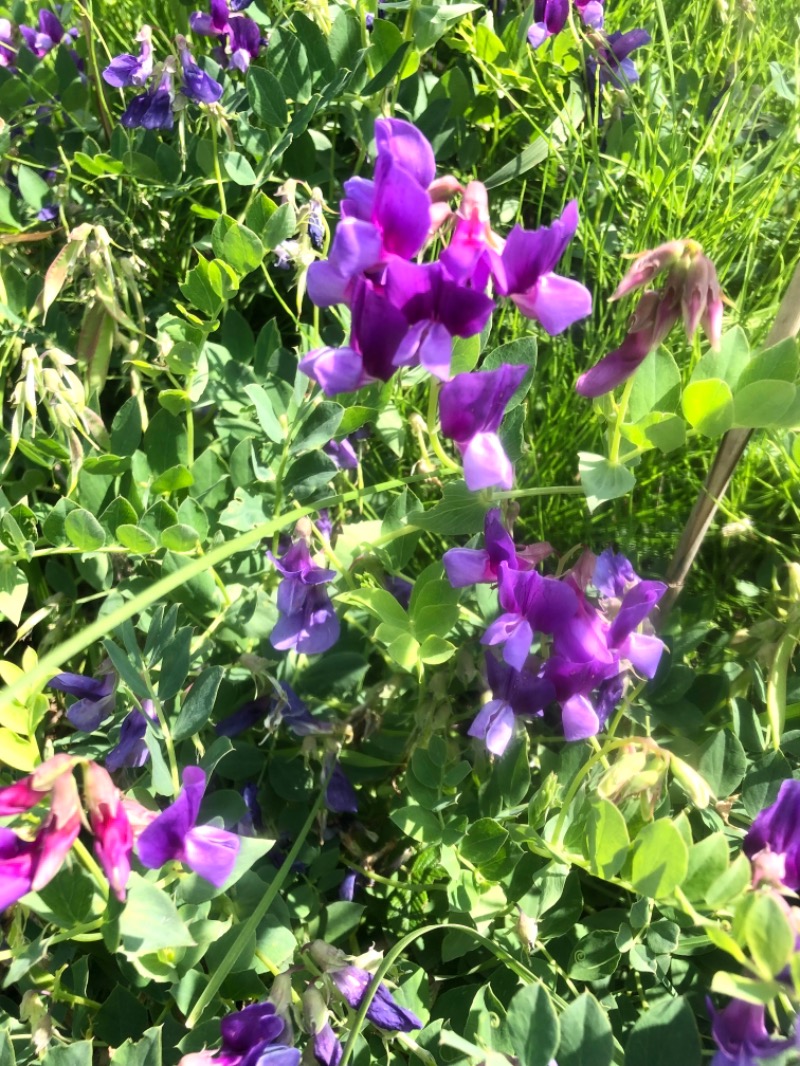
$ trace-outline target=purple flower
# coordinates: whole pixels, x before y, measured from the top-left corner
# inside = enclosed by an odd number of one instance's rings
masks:
[[[575,0],[575,7],[579,14],[584,24],[594,30],[602,30],[604,25],[604,10],[602,0]]]
[[[553,551],[552,547],[547,543],[538,544],[518,550],[510,534],[503,525],[499,508],[493,508],[486,514],[484,534],[485,549],[454,548],[445,552],[442,561],[450,584],[455,588],[465,587],[479,583],[493,583],[497,581],[500,563],[506,562],[511,569],[529,570]]]
[[[274,1005],[268,1001],[250,1005],[223,1018],[220,1023],[222,1042],[219,1052],[203,1051],[183,1056],[178,1066],[299,1066],[301,1055],[298,1050],[276,1043],[279,1037],[286,1036],[286,1027],[284,1022],[276,1013]]]
[[[494,308],[494,302],[484,294],[461,286],[449,278],[440,264],[418,265],[396,258],[389,263],[386,274],[387,293],[391,303],[400,309],[411,328],[401,342],[394,357],[396,366],[421,366],[442,380],[449,380],[453,338],[474,336],[484,329]]]
[[[107,755],[105,761],[106,768],[111,772],[115,772],[123,767],[138,768],[146,764],[149,758],[149,751],[145,742],[148,718],[155,721],[157,717],[152,700],[146,699],[142,701],[142,711],[134,709],[123,719],[118,743]]]
[[[40,58],[46,55],[61,42],[65,35],[64,28],[56,15],[45,9],[40,9],[38,15],[38,31],[25,26],[19,26],[20,34],[27,45],[34,54]]]
[[[384,983],[380,982],[366,1014],[367,1019],[384,1030],[407,1032],[422,1028],[423,1024],[417,1016],[397,1003]],[[373,980],[372,974],[355,966],[349,965],[329,971],[329,975],[341,995],[352,1009],[358,1009]]]
[[[189,18],[189,24],[193,33],[204,36],[227,36],[229,29],[228,23],[230,15],[230,10],[225,0],[210,0],[210,14],[198,11],[193,12]]]
[[[358,468],[358,458],[352,444],[346,436],[340,441],[332,440],[323,446],[323,450],[339,469],[353,470]]]
[[[488,679],[493,698],[484,705],[468,730],[468,735],[483,739],[489,751],[499,756],[504,753],[513,735],[517,716],[532,716],[540,714],[542,709],[555,698],[555,690],[550,682],[523,669],[518,670],[498,660],[492,655],[487,655],[486,662]]]
[[[228,32],[231,52],[229,65],[245,73],[248,69],[251,61],[258,57],[262,44],[261,34],[258,24],[248,16],[242,15],[232,15],[229,21]]]
[[[569,0],[535,0],[534,7],[533,22],[528,31],[527,38],[530,45],[536,50],[546,39],[561,32],[566,24],[569,11]]]
[[[125,128],[141,127],[147,129],[172,129],[174,124],[173,111],[173,97],[170,71],[165,68],[157,87],[134,97],[119,120]]]
[[[152,30],[150,26],[143,24],[137,36],[142,45],[139,56],[125,53],[114,57],[109,65],[102,72],[103,79],[110,85],[117,88],[123,88],[131,86],[144,86],[153,73],[153,59],[151,39]]]
[[[270,643],[278,650],[294,650],[300,653],[317,654],[328,650],[338,639],[340,630],[339,622],[327,592],[321,586],[333,580],[336,572],[319,567],[311,559],[307,542],[299,539],[279,561],[269,553],[269,557],[283,576],[278,588],[277,604],[281,617],[270,635]]]
[[[800,890],[800,780],[789,779],[782,782],[776,801],[757,815],[744,840],[743,849],[754,865],[754,874],[767,874],[767,879],[782,885],[794,891]]]
[[[454,440],[462,455],[466,485],[473,491],[493,486],[510,489],[513,481],[513,469],[497,434],[506,406],[525,376],[526,367],[505,365],[493,370],[459,374],[443,385],[439,398],[440,418],[443,433]]]
[[[343,1049],[328,1021],[313,1035],[313,1048],[315,1060],[323,1066],[337,1066],[343,1055]]]
[[[309,203],[309,211],[307,224],[309,237],[315,249],[321,249],[323,244],[325,233],[325,227],[323,213],[323,205],[318,199],[314,198]]]
[[[712,1060],[711,1066],[758,1066],[761,1060],[781,1053],[794,1044],[793,1040],[772,1040],[765,1027],[765,1009],[763,1005],[757,1005],[734,999],[722,1010],[717,1011],[707,998],[707,1007],[712,1019],[712,1035],[719,1049]]]
[[[351,870],[343,877],[339,890],[339,899],[342,901],[353,902],[359,876],[356,872]]]
[[[433,150],[427,139],[413,124],[403,120],[391,118],[381,118],[376,120],[374,130],[379,159],[384,156],[389,157],[411,175],[422,188],[427,188],[434,179],[436,167]]]
[[[202,70],[192,57],[184,37],[178,34],[177,40],[182,66],[182,81],[180,90],[185,97],[198,103],[213,104],[219,100],[223,92],[222,85]]]
[[[341,766],[337,763],[328,781],[325,800],[327,808],[336,813],[343,813],[358,814],[358,798],[354,788]]]
[[[608,599],[620,599],[630,587],[640,581],[629,560],[623,555],[608,548],[601,553],[596,559],[592,579],[592,583],[599,593]]]
[[[199,767],[189,766],[182,771],[183,787],[176,801],[152,821],[138,838],[137,847],[139,858],[146,867],[157,869],[172,860],[180,861],[216,887],[221,887],[231,874],[239,851],[239,838],[234,834],[210,825],[196,826],[200,804],[206,788],[206,773]]]
[[[534,629],[550,634],[571,622],[578,608],[578,599],[574,591],[567,583],[548,577],[543,577],[533,570],[523,571],[512,569],[507,562],[500,562],[498,574],[500,606],[505,612],[488,627],[482,638],[482,643],[489,645],[504,644],[503,657],[506,663],[521,671],[530,652]]]
[[[49,681],[50,687],[78,698],[67,710],[67,717],[76,728],[85,732],[94,732],[113,710],[116,700],[115,690],[117,681],[115,674],[109,672],[95,678],[73,673],[61,673]]]
[[[588,290],[578,282],[556,275],[553,271],[576,232],[578,221],[578,210],[576,201],[571,201],[564,210],[560,218],[550,225],[529,232],[516,225],[509,235],[502,254],[504,277],[498,278],[498,290],[510,297],[524,316],[538,321],[550,335],[559,334],[575,322],[591,313],[592,299]]]
[[[349,303],[355,290],[356,280],[363,272],[372,269],[380,263],[383,250],[380,234],[371,222],[352,217],[343,219],[337,226],[327,260],[311,264],[307,276],[308,294],[313,303],[320,307],[327,307],[339,303]]]
[[[12,23],[6,18],[0,18],[0,67],[12,68],[16,57],[16,48],[14,45],[14,29]]]
[[[336,349],[327,347],[310,351],[302,358],[299,365],[302,372],[320,385],[326,395],[332,396],[342,392],[352,392],[375,380],[388,381],[395,371],[394,357],[408,329],[403,313],[393,306],[385,295],[377,290],[369,281],[357,279],[352,308],[350,345]],[[343,222],[337,231],[337,235],[342,230]]]
[[[596,90],[606,85],[611,85],[616,88],[622,88],[639,80],[639,75],[632,61],[629,57],[632,52],[650,43],[652,39],[649,33],[643,29],[636,29],[626,32],[615,32],[606,37],[605,44],[597,48],[596,55],[590,55],[585,63],[590,97],[593,101]]]
[[[387,574],[384,578],[384,586],[405,610],[409,609],[411,595],[413,591],[413,584],[402,577]]]

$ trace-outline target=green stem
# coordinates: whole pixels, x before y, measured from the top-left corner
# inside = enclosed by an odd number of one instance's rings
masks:
[[[555,495],[585,495],[584,487],[577,485],[572,486],[544,486],[526,489],[518,489],[506,491],[494,492],[493,499],[514,499],[526,497],[535,497]]]
[[[73,845],[74,850],[81,863],[93,877],[103,898],[107,900],[109,893],[109,883],[99,866],[80,839],[76,839]]]
[[[0,692],[0,712],[7,709],[37,685],[43,685],[60,670],[65,663],[105,637],[124,622],[145,610],[176,589],[182,587],[193,578],[218,565],[239,552],[248,550],[304,516],[317,513],[324,508],[334,508],[343,503],[355,501],[426,480],[427,473],[392,480],[364,489],[357,489],[327,497],[310,506],[294,508],[275,517],[191,560],[182,568],[163,577],[107,615],[96,620],[76,633],[43,657],[26,673]]]
[[[617,463],[619,459],[619,454],[622,436],[622,429],[627,411],[632,390],[635,379],[635,376],[631,376],[625,384],[617,409],[613,433],[608,460],[612,463]]]
[[[327,781],[323,783],[318,797],[286,858],[255,909],[241,926],[233,943],[211,975],[209,982],[203,991],[186,1019],[186,1027],[190,1029],[195,1026],[229,974],[242,952],[244,945],[255,932],[259,924],[274,902],[301,850],[318,814],[324,803]]]
[[[426,424],[432,449],[444,467],[450,470],[462,473],[461,467],[452,460],[445,452],[439,439],[436,427],[437,415],[437,402],[441,386],[438,381],[432,380],[429,393]]]
[[[561,842],[561,833],[569,808],[585,778],[596,763],[600,762],[610,751],[629,743],[631,738],[607,739],[601,748],[593,753],[577,772],[569,787],[557,819],[553,836],[554,843],[557,847]]]
[[[214,171],[219,194],[221,213],[227,216],[227,204],[219,161],[218,148],[218,138],[217,121],[216,116],[212,115],[210,120],[212,139],[212,144]]]

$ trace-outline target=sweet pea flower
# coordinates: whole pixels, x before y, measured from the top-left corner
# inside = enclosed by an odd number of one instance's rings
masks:
[[[636,29],[626,32],[615,32],[604,38],[604,42],[596,49],[596,53],[587,57],[586,70],[590,97],[593,101],[597,89],[607,85],[620,89],[639,80],[639,75],[633,62],[629,57],[633,51],[650,43],[652,39],[649,33],[643,29]]]
[[[384,983],[380,982],[366,1014],[367,1019],[384,1030],[406,1032],[423,1028],[423,1023],[414,1013],[398,1004]],[[373,984],[373,975],[369,972],[352,965],[348,965],[329,971],[329,975],[340,994],[352,1009],[356,1010],[360,1007],[368,988]]]
[[[106,769],[113,773],[124,767],[137,768],[145,765],[149,758],[149,751],[145,742],[148,718],[157,722],[157,716],[152,700],[145,698],[142,702],[142,711],[134,709],[123,720],[117,745],[110,751],[105,760]]]
[[[328,780],[325,801],[327,808],[334,813],[343,813],[358,814],[358,798],[355,789],[338,762]],[[327,772],[327,765],[322,772]]]
[[[277,1016],[274,1005],[268,1001],[249,1005],[241,1010],[228,1015],[221,1020],[222,1045],[218,1053],[207,1050],[186,1055],[179,1061],[179,1066],[299,1066],[301,1056],[299,1051],[277,1042],[281,1036],[286,1036],[286,1028],[283,1020]]]
[[[509,490],[513,482],[513,469],[497,434],[507,405],[526,374],[526,367],[505,364],[494,370],[458,374],[442,386],[439,398],[440,421],[444,435],[453,439],[462,454],[465,481],[471,491],[494,486]]]
[[[78,698],[67,710],[67,718],[78,729],[85,732],[94,732],[114,709],[116,698],[115,692],[117,681],[116,675],[109,671],[93,677],[66,672],[57,675],[47,684],[54,689]]]
[[[440,257],[440,261],[452,279],[460,284],[468,284],[474,289],[482,292],[485,288],[490,275],[503,277],[501,254],[506,241],[491,229],[487,190],[483,183],[473,180],[465,188],[455,215],[455,223],[449,244]]]
[[[153,69],[152,31],[150,25],[143,25],[136,38],[141,44],[140,56],[135,56],[127,53],[116,56],[102,72],[103,79],[110,85],[117,88],[125,88],[131,86],[144,86],[152,75]]]
[[[499,507],[487,511],[484,527],[484,549],[455,548],[445,552],[442,561],[450,584],[456,589],[480,583],[495,583],[498,579],[500,563],[506,562],[511,569],[530,570],[554,550],[548,543],[537,544],[518,550],[512,537],[503,524]]]
[[[752,860],[755,875],[761,879],[764,874],[768,874],[768,879],[793,891],[800,889],[800,780],[789,779],[782,782],[775,802],[757,815],[746,835],[743,846],[744,853]]]
[[[501,756],[505,751],[513,735],[517,716],[533,716],[541,713],[541,709],[555,698],[555,690],[550,682],[523,669],[518,670],[498,660],[492,655],[486,655],[487,676],[493,699],[484,705],[468,730],[468,735],[485,740],[487,749],[494,755]]]
[[[210,825],[196,826],[200,804],[206,788],[206,773],[199,767],[189,766],[184,769],[182,775],[183,787],[176,801],[154,818],[138,837],[137,850],[140,860],[146,867],[157,869],[169,861],[180,861],[217,888],[221,887],[232,873],[240,845],[239,839],[235,834]]]
[[[359,464],[358,457],[352,444],[347,437],[340,440],[330,440],[322,449],[340,470],[353,470],[357,469]]]
[[[121,124],[127,128],[141,127],[149,130],[162,129],[172,129],[174,125],[172,79],[172,61],[168,58],[156,87],[134,97],[120,118]]]
[[[263,42],[259,26],[253,19],[243,15],[233,15],[229,21],[228,30],[229,42],[231,51],[229,65],[234,68],[246,73],[252,60],[258,58]]]
[[[595,30],[602,30],[604,25],[604,10],[602,0],[575,0],[575,7],[579,14],[584,24],[588,27]]]
[[[339,622],[328,594],[322,586],[333,580],[336,572],[318,566],[311,558],[307,542],[301,539],[291,546],[280,560],[268,552],[269,558],[283,576],[278,588],[277,603],[281,617],[270,635],[270,643],[278,650],[292,649],[300,653],[317,654],[328,650],[338,640],[340,629]]]
[[[45,9],[40,9],[38,15],[38,30],[25,26],[20,26],[19,31],[26,44],[33,53],[40,58],[46,55],[64,39],[65,31],[58,17],[53,13]],[[75,31],[71,32],[70,36],[74,35]]]
[[[94,850],[118,900],[125,901],[125,890],[130,873],[130,856],[133,846],[133,832],[121,800],[120,792],[114,785],[108,772],[94,762],[88,762],[84,769],[84,794],[87,802],[90,824],[95,837]]]
[[[550,225],[529,232],[516,225],[507,238],[502,255],[503,276],[497,279],[498,291],[510,297],[524,316],[538,321],[551,336],[562,332],[575,322],[591,313],[592,299],[588,290],[578,282],[556,275],[553,271],[576,232],[579,218],[576,201],[571,201],[565,208],[560,218]]]
[[[712,1019],[712,1035],[718,1047],[710,1066],[759,1066],[762,1060],[782,1053],[794,1044],[794,1040],[772,1040],[765,1027],[765,1007],[734,999],[722,1010],[716,1010],[708,998],[707,1007]]]
[[[182,82],[180,88],[181,93],[189,99],[197,103],[213,104],[219,100],[223,92],[222,85],[201,69],[192,56],[185,39],[182,35],[177,35],[176,40],[179,49],[182,68]]]
[[[536,49],[548,38],[561,32],[566,24],[569,12],[569,0],[535,0],[534,7],[533,22],[528,31],[527,36],[528,41],[532,48]]]

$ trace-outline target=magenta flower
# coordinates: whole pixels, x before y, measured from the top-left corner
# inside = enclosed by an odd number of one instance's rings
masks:
[[[734,999],[722,1010],[716,1010],[708,998],[707,1007],[712,1019],[712,1034],[718,1048],[710,1066],[759,1066],[762,1060],[782,1053],[795,1043],[791,1040],[772,1040],[765,1026],[765,1009],[763,1005],[757,1005]]]
[[[240,845],[238,836],[227,831],[210,825],[197,826],[196,822],[206,786],[206,773],[199,767],[189,766],[182,771],[183,787],[176,801],[151,821],[138,837],[137,850],[140,860],[146,867],[157,869],[170,861],[180,861],[216,887],[221,887],[232,873]]]
[[[800,780],[789,779],[782,782],[775,802],[757,815],[744,840],[743,850],[753,863],[755,873],[766,875],[767,879],[794,891],[800,890]]]
[[[278,588],[277,603],[281,616],[270,636],[270,643],[278,650],[293,649],[300,653],[317,654],[328,650],[338,640],[340,629],[338,619],[327,592],[322,586],[335,578],[335,572],[318,566],[311,558],[307,542],[301,539],[291,546],[280,560],[269,553],[270,559],[283,576]]]
[[[120,792],[114,785],[108,772],[94,762],[88,762],[84,769],[84,793],[87,803],[90,822],[95,838],[94,849],[113,891],[119,900],[124,901],[126,887],[130,872],[130,856],[133,846],[133,831],[121,800]]]
[[[150,26],[143,24],[136,38],[141,42],[140,54],[136,56],[127,53],[116,56],[102,72],[103,79],[110,85],[117,88],[124,88],[132,86],[144,86],[153,73],[153,56],[151,40],[152,31]]]
[[[366,1014],[367,1019],[377,1026],[390,1031],[409,1032],[423,1027],[421,1020],[410,1011],[398,1004],[384,983],[380,982]],[[351,964],[329,971],[330,977],[339,992],[352,1009],[358,1009],[373,979],[373,975]]]
[[[508,237],[502,255],[502,265],[504,276],[497,279],[499,291],[510,297],[524,316],[538,321],[551,336],[561,333],[570,325],[591,313],[592,299],[587,289],[578,282],[556,275],[553,271],[576,232],[578,223],[578,210],[576,201],[571,201],[564,210],[560,218],[550,225],[529,232],[516,225]]]
[[[494,370],[458,374],[443,385],[439,399],[440,419],[443,433],[454,440],[462,455],[465,481],[472,491],[494,486],[509,490],[513,482],[513,469],[497,434],[507,405],[527,372],[524,366],[504,365]]]
[[[485,289],[490,276],[504,277],[501,254],[505,241],[491,229],[487,189],[481,182],[472,181],[466,187],[455,215],[455,224],[449,244],[440,257],[440,261],[455,282],[468,285],[474,290],[481,292]]]
[[[552,547],[547,543],[537,544],[518,550],[512,537],[503,524],[499,508],[493,508],[486,514],[484,534],[485,549],[454,548],[445,552],[442,561],[450,584],[456,589],[479,583],[495,583],[498,579],[500,563],[506,562],[510,569],[528,570],[552,553]]]

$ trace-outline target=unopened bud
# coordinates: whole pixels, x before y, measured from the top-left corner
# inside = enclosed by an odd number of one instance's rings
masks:
[[[311,942],[308,946],[307,951],[313,962],[324,971],[340,968],[347,965],[347,956],[340,950],[319,939]]]
[[[515,932],[522,947],[529,954],[534,950],[538,935],[539,927],[537,921],[526,914],[520,907]]]
[[[321,992],[315,986],[309,986],[303,994],[302,999],[303,1020],[307,1032],[312,1035],[318,1033],[327,1022],[329,1014],[327,1003]]]
[[[673,754],[670,754],[670,766],[674,777],[683,787],[697,808],[705,808],[710,804],[713,794],[710,788],[702,776],[688,764]]]

